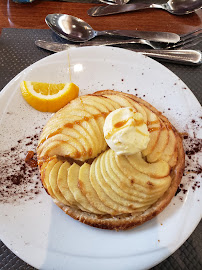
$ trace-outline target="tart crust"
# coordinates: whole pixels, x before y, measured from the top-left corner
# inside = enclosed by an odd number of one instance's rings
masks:
[[[170,175],[172,180],[170,185],[166,192],[155,203],[149,207],[146,211],[133,214],[121,214],[117,216],[104,215],[91,213],[83,211],[74,206],[67,206],[60,202],[55,198],[53,198],[54,202],[67,214],[76,220],[78,220],[83,223],[95,227],[103,229],[114,230],[127,230],[142,224],[156,216],[165,209],[165,208],[170,202],[174,196],[180,183],[183,174],[185,162],[185,158],[182,140],[180,135],[177,130],[173,127],[166,117],[161,114],[158,110],[151,105],[145,101],[130,94],[121,93],[116,91],[108,90],[96,92],[92,95],[102,96],[103,95],[119,95],[126,96],[145,106],[150,110],[156,114],[165,124],[171,127],[176,137],[177,155],[177,161],[175,166],[171,168]]]

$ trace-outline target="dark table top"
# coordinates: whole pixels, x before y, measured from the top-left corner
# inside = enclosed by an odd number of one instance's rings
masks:
[[[87,0],[81,1],[79,3],[35,0],[32,4],[17,4],[10,0],[5,0],[0,2],[0,13],[1,17],[0,24],[0,31],[5,27],[15,28],[46,29],[47,27],[44,21],[45,16],[50,13],[65,13],[82,18],[98,30],[109,29],[132,29],[158,31],[166,31],[178,33],[186,33],[195,29],[202,27],[202,10],[197,11],[196,13],[184,16],[174,16],[162,10],[148,10],[128,13],[111,16],[95,18],[89,17],[86,12],[91,7],[96,5]],[[194,269],[198,270],[202,269],[202,245],[202,224],[201,222],[195,231],[182,247],[166,260],[152,269]],[[4,270],[11,269],[34,269],[22,261],[7,249],[5,245],[1,242],[0,249],[0,269]],[[164,64],[177,75],[189,86],[189,78],[188,74],[190,73],[190,77],[196,78],[198,90],[193,91],[198,99],[201,100],[200,86],[202,82],[201,74],[201,68],[183,67],[180,70],[177,66],[170,64]],[[49,54],[46,52],[41,52],[41,54],[27,62],[20,69],[15,71],[7,77],[7,81],[1,81],[1,85],[2,87],[14,76],[24,68],[36,61]],[[45,34],[41,32],[32,32],[38,36]],[[193,78],[192,84],[194,84],[194,80]]]

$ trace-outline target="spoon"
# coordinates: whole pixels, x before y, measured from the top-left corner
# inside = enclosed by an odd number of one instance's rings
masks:
[[[180,39],[179,35],[174,33],[162,32],[149,32],[145,31],[127,30],[118,30],[98,31],[94,30],[91,26],[84,21],[76,17],[70,15],[62,14],[48,14],[45,20],[47,24],[55,33],[64,38],[74,42],[84,42],[92,39],[97,36],[102,35],[118,36],[122,36],[134,38],[140,38],[145,39],[151,41],[163,42],[168,43],[177,43]]]
[[[155,4],[157,3],[152,4],[147,2],[122,5],[112,5],[104,6],[94,7],[88,10],[88,15],[93,16],[101,16],[120,13],[132,11],[137,10],[152,8],[156,8],[165,10],[172,14],[177,15],[182,15],[194,12],[202,7],[202,0],[169,0],[165,3],[161,4]]]

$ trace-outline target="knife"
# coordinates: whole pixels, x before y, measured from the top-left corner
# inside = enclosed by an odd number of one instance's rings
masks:
[[[147,8],[149,8],[150,4],[146,3],[132,3],[134,4],[116,5],[98,6],[90,8],[87,13],[90,16],[103,16],[108,15],[121,13],[131,11],[131,7],[133,7],[133,10],[139,10]]]
[[[198,65],[202,63],[202,55],[201,51],[195,50],[157,50],[143,49],[145,50],[140,49],[136,50],[137,49],[127,49],[129,50],[146,55],[153,58],[158,59],[165,61],[172,62],[179,64],[190,65]],[[36,40],[35,43],[38,47],[54,52],[59,52],[73,48],[85,47],[86,46],[82,43],[81,45],[63,44],[54,42],[49,42],[41,40]],[[113,45],[114,45],[114,42],[107,42],[103,43],[97,41],[96,44],[101,43],[100,44],[96,46]],[[92,42],[85,42],[88,46],[92,46]],[[94,42],[93,45],[95,45]]]
[[[107,30],[103,31],[97,31],[97,36],[101,35],[120,36],[133,38],[137,38],[144,39],[150,41],[160,42],[167,43],[175,43],[179,41],[180,40],[180,36],[179,35],[175,33],[165,32],[145,31],[131,30],[130,30]]]
[[[134,44],[148,44],[144,42],[145,40],[146,39],[132,38],[124,40],[122,39],[104,40],[106,41],[100,40],[92,40],[77,44],[73,43],[69,44],[64,44],[56,42],[49,42],[42,40],[36,40],[35,43],[37,46],[42,48],[47,49],[47,46],[51,45],[51,49],[56,48],[57,52],[62,50],[70,47],[72,48],[74,47],[93,46],[97,46],[106,45],[110,46],[115,45]],[[163,38],[165,43],[169,43],[168,40],[170,40],[170,42],[172,38],[173,43],[176,43],[177,39],[178,39],[179,35],[171,33],[169,33],[177,36],[175,37],[174,35],[173,37],[169,36],[166,42],[166,38],[163,32],[159,33],[161,34],[158,36],[156,36],[156,41],[161,42]],[[149,32],[145,32],[148,33],[147,37],[149,37]],[[175,42],[174,40],[175,38]],[[141,41],[142,39],[142,43]]]
[[[149,8],[151,7],[151,3],[147,3],[148,2],[144,3],[137,3],[120,5],[116,5],[98,6],[90,8],[87,12],[88,15],[93,17],[100,16],[104,16],[109,15],[122,13],[136,10],[136,11]]]

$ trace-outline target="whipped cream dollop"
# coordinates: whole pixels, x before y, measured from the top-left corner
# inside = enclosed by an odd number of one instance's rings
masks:
[[[137,153],[147,148],[150,139],[150,135],[146,124],[144,123],[142,114],[134,111],[131,107],[127,107],[125,108],[121,108],[113,111],[106,117],[103,129],[105,139],[109,147],[119,155],[122,154],[129,155]]]

